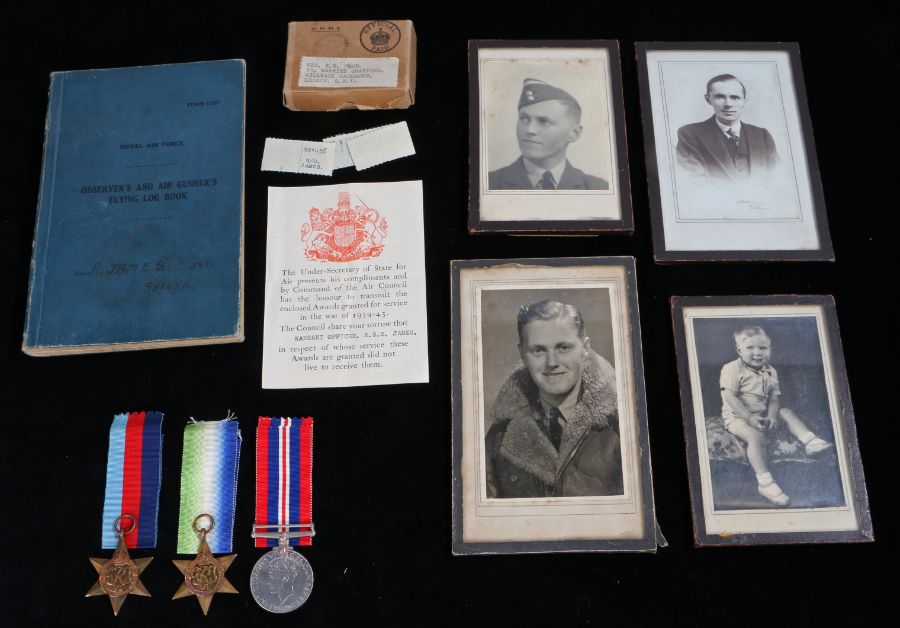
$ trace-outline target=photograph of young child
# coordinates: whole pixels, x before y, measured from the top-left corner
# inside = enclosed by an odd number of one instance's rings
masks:
[[[761,318],[713,318],[694,321],[701,377],[715,510],[832,507],[844,505],[844,496],[837,461],[820,346],[814,316]]]

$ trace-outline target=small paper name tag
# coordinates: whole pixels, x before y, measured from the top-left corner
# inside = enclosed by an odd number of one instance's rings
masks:
[[[354,166],[353,158],[350,152],[349,141],[351,140],[384,127],[376,127],[358,131],[327,137],[321,141],[326,142],[335,143],[335,153],[334,168],[339,169]]]
[[[297,86],[304,87],[341,88],[346,87],[396,87],[398,83],[399,57],[366,58],[326,57],[303,56],[301,60],[300,74]]]
[[[406,121],[397,123],[377,128],[368,133],[349,139],[347,144],[355,166],[357,170],[363,170],[382,163],[416,154]]]
[[[272,171],[314,174],[326,176],[332,176],[334,167],[335,143],[326,142],[317,142],[301,140],[293,140],[277,138],[266,138],[261,170]]]
[[[334,168],[338,169],[346,167],[355,166],[357,170],[362,170],[378,164],[416,154],[406,122],[392,124],[324,138],[323,142],[333,142],[335,146],[335,157]]]

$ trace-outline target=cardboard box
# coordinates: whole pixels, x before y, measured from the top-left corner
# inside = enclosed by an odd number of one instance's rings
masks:
[[[283,101],[290,110],[305,111],[334,111],[342,109],[406,109],[414,102],[416,57],[416,37],[412,22],[408,20],[363,20],[359,21],[333,21],[293,22],[289,23]]]

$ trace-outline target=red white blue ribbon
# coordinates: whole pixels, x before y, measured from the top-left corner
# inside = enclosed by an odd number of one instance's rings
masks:
[[[127,548],[155,548],[157,543],[159,500],[161,473],[162,436],[161,429],[163,414],[159,412],[132,412],[115,415],[110,430],[106,485],[102,522],[102,549],[115,549],[119,538],[114,529],[114,522],[120,515],[127,514],[135,518],[135,531],[124,536]]]
[[[260,417],[257,429],[256,456],[256,504],[255,525],[262,526],[312,524],[312,475],[313,417],[285,418]],[[275,547],[278,543],[277,539],[256,537],[255,547]],[[288,538],[291,545],[311,545],[311,536]]]

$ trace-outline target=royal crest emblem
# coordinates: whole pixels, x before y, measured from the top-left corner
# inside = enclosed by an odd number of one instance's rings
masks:
[[[373,46],[386,46],[390,42],[391,36],[390,34],[381,29],[370,35],[370,41]]]
[[[399,27],[395,24],[389,21],[380,20],[367,23],[360,32],[360,44],[368,51],[374,53],[385,53],[395,48],[399,42],[401,35]]]
[[[369,207],[359,198],[360,205],[351,206],[349,192],[338,192],[338,208],[327,208],[324,212],[314,207],[309,210],[310,221],[301,225],[301,237],[306,258],[311,260],[337,262],[345,262],[375,258],[381,255],[384,246],[382,242],[387,235],[388,225],[387,220],[375,209]]]

